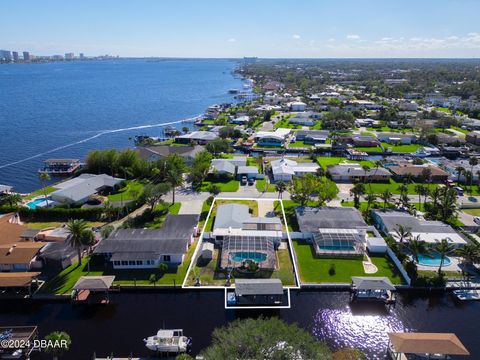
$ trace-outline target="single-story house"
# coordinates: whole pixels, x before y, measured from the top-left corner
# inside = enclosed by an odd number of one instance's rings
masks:
[[[413,237],[420,236],[420,240],[424,241],[428,244],[434,244],[439,242],[443,239],[447,239],[448,242],[456,247],[461,247],[467,244],[466,240],[449,225],[439,221],[432,221],[420,219],[405,212],[396,211],[390,210],[386,211],[380,210],[372,210],[372,218],[376,226],[387,235],[391,235],[396,241],[399,241],[396,231],[400,225],[401,225],[409,229]]]
[[[147,146],[137,146],[137,151],[140,157],[146,160],[153,161],[164,158],[172,154],[176,154],[182,157],[187,165],[191,165],[196,155],[200,152],[205,148],[199,145],[191,146],[182,146],[160,145],[149,145]]]
[[[336,165],[328,166],[327,171],[333,181],[344,182],[368,181],[387,182],[391,177],[391,173],[384,168],[370,168],[366,171],[358,164],[351,164],[344,163]]]
[[[305,144],[325,144],[330,134],[331,133],[327,130],[300,130],[295,133],[295,137],[296,141],[304,141]]]
[[[290,133],[292,129],[278,128],[274,132],[270,131],[260,131],[254,134],[254,138],[258,146],[277,147],[283,147],[285,143],[286,138]]]
[[[250,121],[250,117],[247,115],[241,115],[243,116],[234,117],[230,117],[229,119],[229,123],[234,124],[242,125],[246,124]]]
[[[177,266],[182,263],[189,246],[193,242],[193,238],[197,231],[198,215],[173,215],[169,214],[160,229],[119,229],[115,231],[107,238],[102,240],[95,249],[93,253],[103,255],[108,262],[112,265],[114,269],[134,269],[157,268],[160,263],[164,263],[170,266]]]
[[[14,213],[9,213],[7,214],[0,215],[0,245],[7,245],[17,243],[22,240],[22,235],[27,229],[27,227],[21,223],[20,219],[18,214]]]
[[[72,261],[77,255],[77,249],[72,247],[71,245],[66,242],[49,242],[41,249],[38,255],[39,261],[40,259],[43,263],[44,268],[57,269],[64,269],[71,265],[72,265]]]
[[[41,242],[17,242],[19,243],[12,244],[0,245],[0,271],[29,271],[35,268],[41,268],[42,263],[38,261],[37,256],[41,248],[45,247],[45,243]]]
[[[254,166],[238,166],[237,169],[237,178],[239,178],[239,179],[243,176],[247,176],[248,179],[255,179],[258,177],[259,173],[258,167]]]
[[[303,102],[299,101],[295,101],[288,104],[290,111],[295,112],[302,112],[306,110],[306,104]]]
[[[315,120],[311,119],[309,116],[301,114],[297,114],[289,119],[289,123],[292,124],[304,126],[312,126],[315,124]]]
[[[242,166],[246,166],[247,158],[243,156],[236,156],[230,159],[213,159],[211,162],[211,166],[210,173],[219,174],[227,174],[233,176],[235,175],[237,167]]]
[[[466,180],[465,176],[463,172],[460,173],[460,178],[456,168],[462,168],[469,171],[472,169],[468,159],[462,159],[452,160],[445,158],[441,158],[438,162],[439,166],[441,167],[449,173],[449,177],[455,181],[459,178],[460,182],[465,182]],[[472,177],[472,182],[478,182],[479,178],[477,172],[480,172],[480,164],[473,166]]]
[[[287,182],[291,181],[294,176],[302,176],[308,173],[316,173],[319,167],[316,163],[298,163],[295,161],[283,158],[271,162],[271,168],[273,176],[273,181],[282,181]]]
[[[379,142],[377,138],[373,136],[365,135],[353,135],[351,138],[352,143],[354,146],[363,147],[375,147],[379,145]]]
[[[415,180],[424,181],[426,176],[428,175],[428,180],[432,182],[440,183],[445,181],[449,178],[449,173],[434,165],[415,165],[411,163],[401,163],[397,166],[389,166],[388,168],[393,175],[394,179],[401,181],[406,177],[410,177]]]
[[[368,118],[364,118],[366,119],[356,119],[355,122],[355,126],[358,127],[376,127],[380,125],[380,122],[381,121]]]
[[[417,138],[415,134],[401,133],[383,132],[379,132],[375,135],[377,135],[377,139],[382,142],[385,142],[393,144],[410,144],[415,143]]]
[[[248,260],[255,261],[261,269],[268,269],[273,270],[276,266],[276,257],[275,250],[280,244],[282,237],[282,225],[281,220],[277,217],[251,217],[248,205],[233,203],[228,204],[223,204],[218,206],[211,236],[221,248],[220,268],[238,267]]]
[[[112,188],[123,181],[124,179],[114,177],[104,174],[97,175],[89,174],[82,174],[75,178],[53,185],[56,190],[49,195],[53,201],[64,204],[81,204],[87,202],[92,196],[105,189]]]
[[[201,145],[204,145],[218,138],[218,135],[213,132],[207,131],[193,131],[193,132],[175,137],[175,142],[179,143],[188,144],[194,142],[195,142]]]

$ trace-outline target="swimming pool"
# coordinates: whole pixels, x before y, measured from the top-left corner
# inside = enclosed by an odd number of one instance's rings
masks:
[[[441,258],[439,253],[435,252],[429,252],[431,253],[423,254],[419,254],[418,257],[418,264],[421,265],[426,266],[439,267],[440,265]],[[442,265],[447,266],[451,264],[451,260],[447,257],[446,256]]]
[[[255,252],[234,252],[230,254],[232,261],[238,262],[242,262],[247,260],[251,260],[257,263],[261,263],[267,259],[267,255],[265,253]]]
[[[38,207],[46,207],[46,199],[43,197],[39,198],[38,198],[27,203],[27,206],[31,209],[35,209]],[[50,206],[51,201],[52,201],[50,197],[47,197],[47,199]],[[40,204],[44,203],[43,206]]]

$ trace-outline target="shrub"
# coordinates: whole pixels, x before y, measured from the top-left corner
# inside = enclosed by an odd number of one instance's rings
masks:
[[[336,265],[332,263],[329,268],[328,272],[330,276],[334,276],[336,273]]]

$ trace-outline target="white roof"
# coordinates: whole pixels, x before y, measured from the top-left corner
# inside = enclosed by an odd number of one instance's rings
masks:
[[[78,177],[53,186],[57,189],[50,195],[66,198],[76,202],[94,194],[100,189],[104,187],[113,187],[125,179],[115,178],[105,174],[96,175],[88,174],[83,174]]]

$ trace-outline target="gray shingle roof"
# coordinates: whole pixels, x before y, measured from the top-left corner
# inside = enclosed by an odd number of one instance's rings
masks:
[[[360,213],[357,209],[348,207],[296,207],[295,211],[300,230],[303,232],[312,232],[316,231],[320,228],[353,229],[367,226]]]
[[[352,166],[342,165],[338,165],[328,166],[328,172],[333,176],[358,176],[362,177],[364,176],[368,177],[373,176],[391,176],[390,172],[384,168],[371,168],[365,172],[361,166],[352,164]]]
[[[392,232],[398,229],[398,226],[401,225],[408,228],[411,232],[415,232],[422,233],[420,232],[435,233],[456,233],[456,231],[450,226],[439,221],[423,221],[409,214],[404,212],[394,211],[385,211],[374,210],[375,214],[381,219],[386,228],[387,232]]]
[[[239,204],[226,204],[218,206],[214,224],[214,228],[241,228],[245,221],[250,219],[249,208],[247,205]]]

